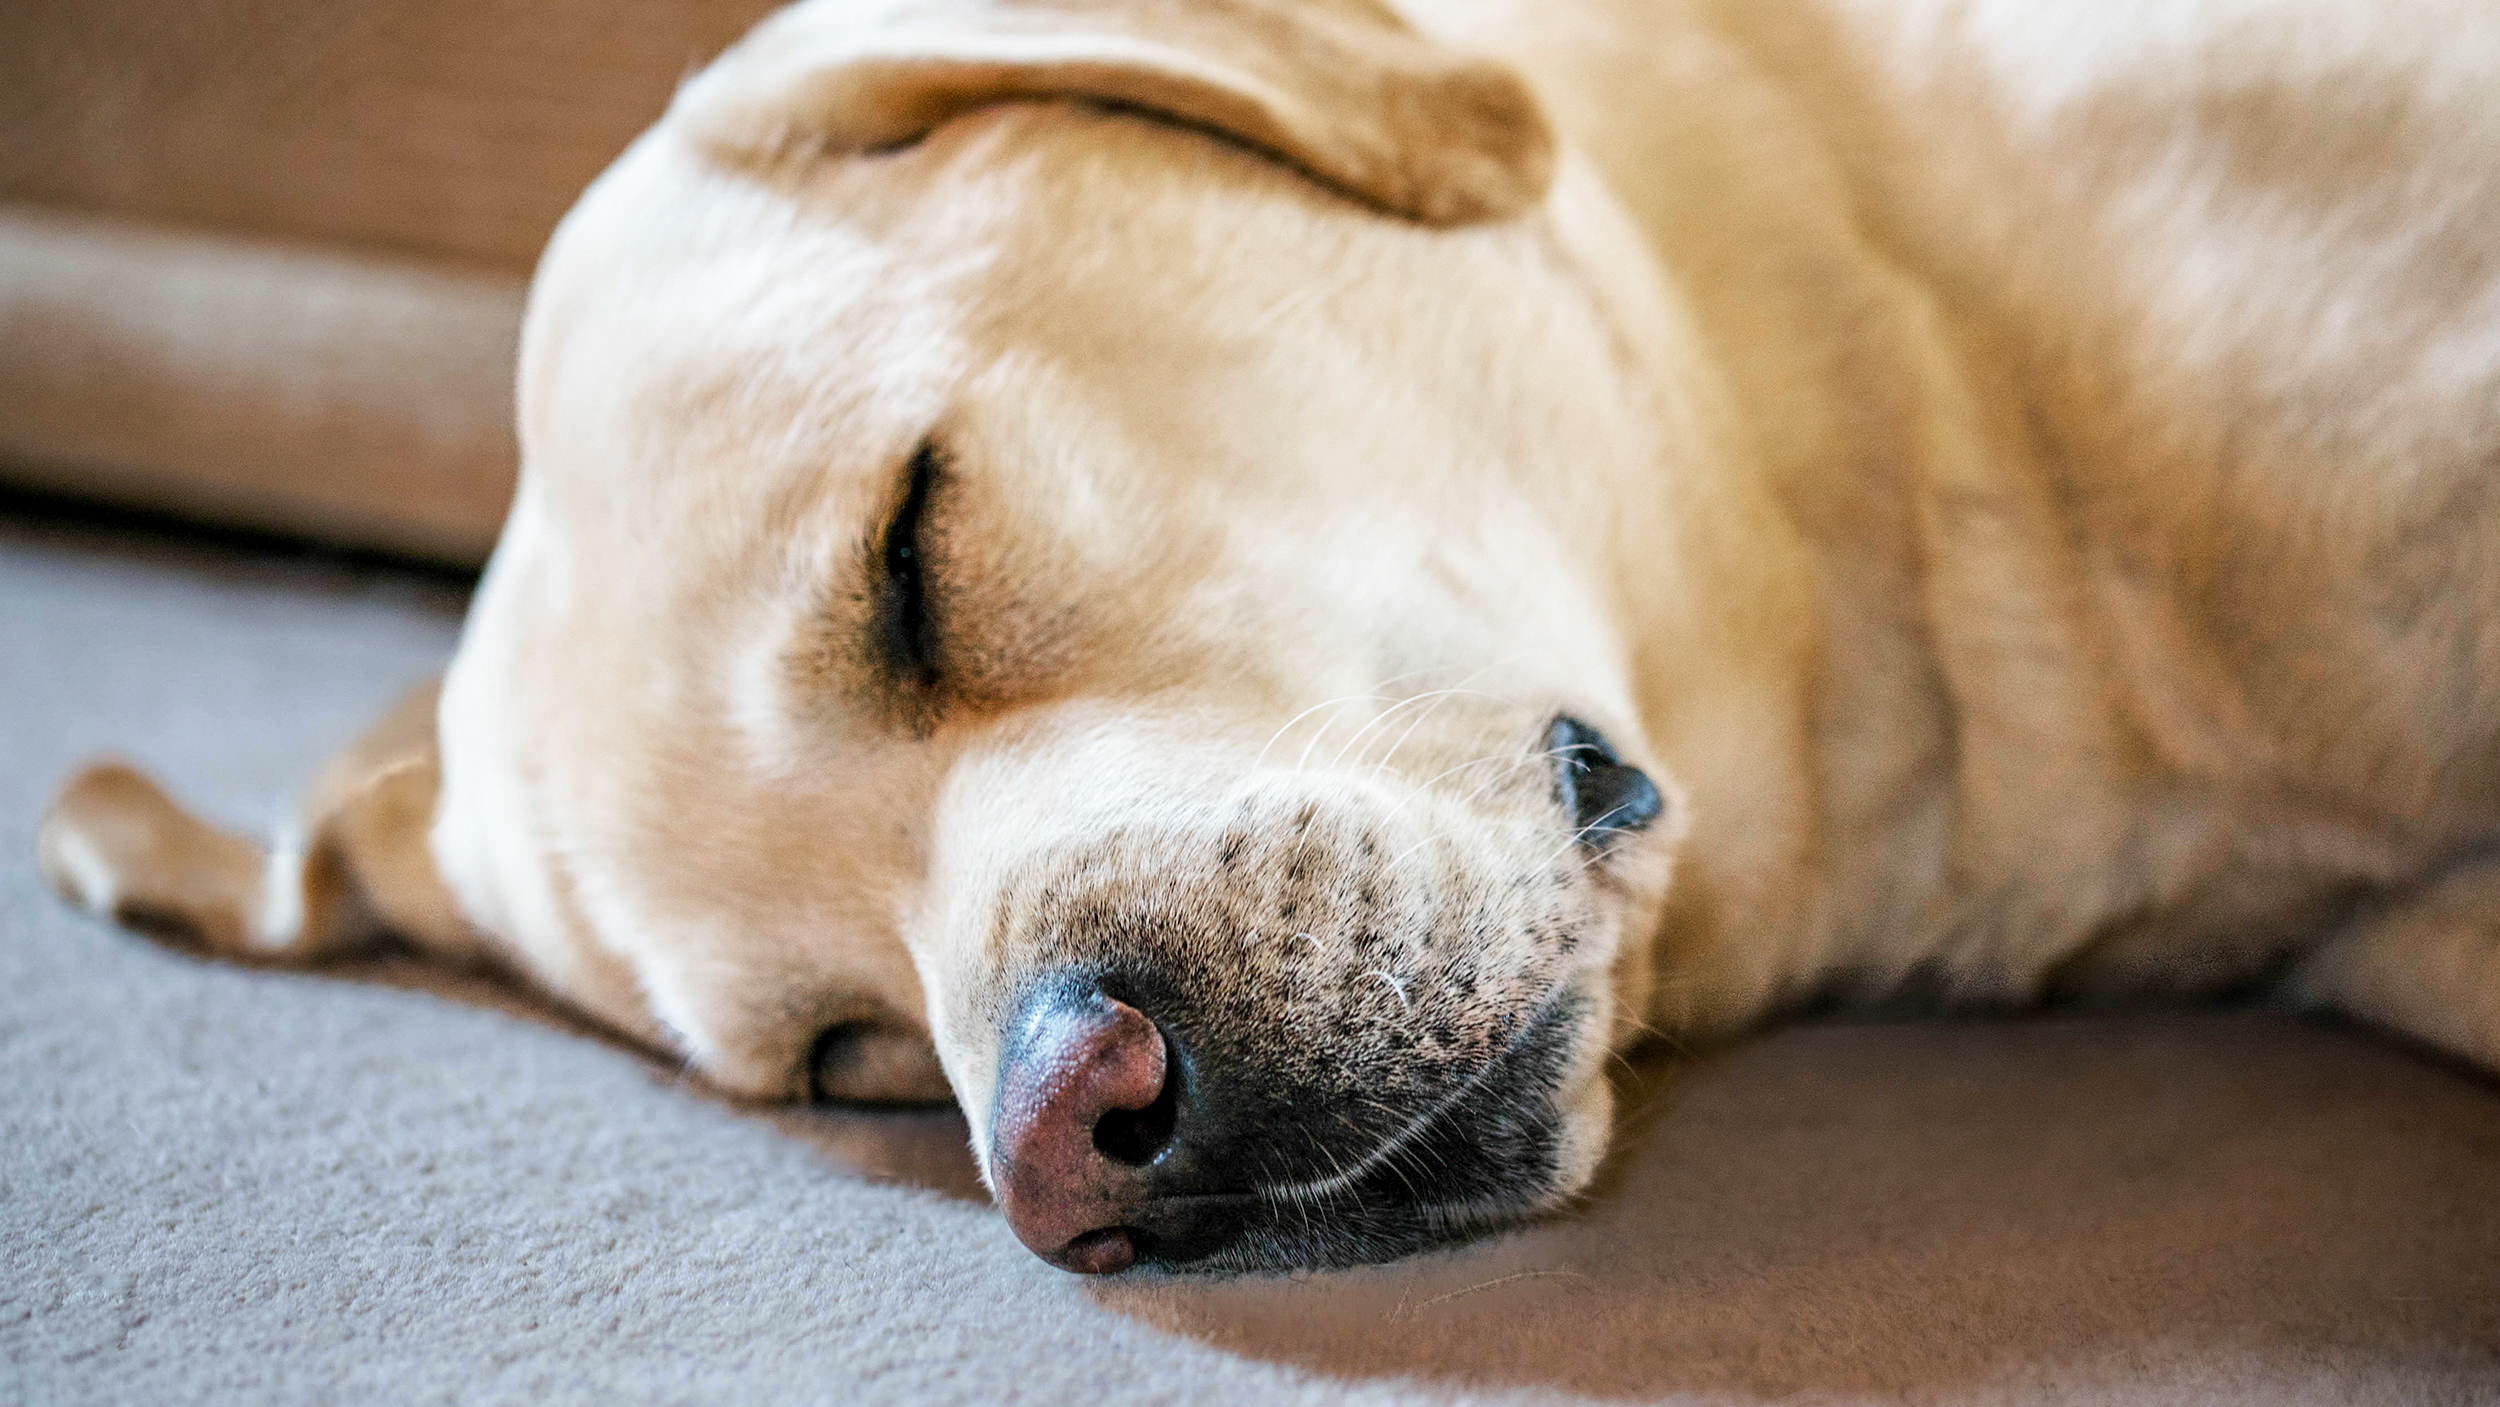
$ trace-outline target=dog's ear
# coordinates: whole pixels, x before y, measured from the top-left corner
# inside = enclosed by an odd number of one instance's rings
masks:
[[[1553,172],[1555,142],[1536,99],[1516,73],[1415,34],[1376,0],[815,0],[772,17],[684,88],[673,111],[711,152],[730,162],[766,161],[799,152],[856,153],[907,144],[968,110],[1007,101],[1064,98],[1099,101],[1226,134],[1385,212],[1439,226],[1494,220],[1521,213],[1542,198]]]
[[[466,964],[485,951],[437,873],[428,841],[439,782],[434,719],[437,684],[413,692],[328,764],[305,800],[302,845],[270,849],[193,817],[140,772],[119,762],[91,765],[67,781],[39,830],[39,859],[49,881],[68,899],[117,921],[219,956],[250,962],[296,965],[355,953],[390,935],[440,959]]]

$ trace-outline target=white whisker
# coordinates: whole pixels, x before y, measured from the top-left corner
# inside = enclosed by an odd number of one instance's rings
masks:
[[[1297,759],[1293,770],[1298,773],[1307,769],[1312,751],[1333,729],[1337,720],[1336,714],[1332,713],[1329,719],[1311,739],[1307,741]],[[1344,705],[1364,702],[1383,703],[1392,701],[1385,696],[1374,694],[1345,696],[1332,702],[1341,709]]]
[[[1339,707],[1347,703],[1370,697],[1365,695],[1346,695],[1330,699],[1306,708],[1279,726],[1263,746],[1250,768],[1253,773],[1263,766],[1268,752],[1295,726],[1313,714],[1323,709]],[[1308,743],[1304,754],[1307,758]]]
[[[1361,975],[1366,979],[1377,980],[1387,986],[1397,997],[1403,1009],[1411,1014],[1412,1008],[1405,986],[1401,981],[1385,969],[1373,969]]]
[[[1400,1150],[1468,1096],[1503,1063],[1499,1053],[1402,1128],[1381,1141],[1350,1168],[1339,1167],[1333,1176],[1280,1187],[1263,1187],[1258,1190],[1262,1197],[1322,1197],[1345,1189],[1369,1171],[1397,1155]],[[1329,1161],[1337,1163],[1332,1153]]]
[[[1379,712],[1350,738],[1329,764],[1332,769],[1343,764],[1347,754],[1372,730],[1405,709],[1424,701],[1436,699],[1452,690],[1435,690],[1408,696],[1393,703]]]
[[[1431,703],[1408,726],[1379,762],[1373,765],[1374,776],[1384,771],[1396,754],[1422,725],[1427,722],[1454,698],[1465,697],[1487,699],[1506,706],[1512,706],[1512,700],[1463,685],[1417,696],[1408,703],[1429,699]],[[1385,721],[1387,714],[1374,722]]]

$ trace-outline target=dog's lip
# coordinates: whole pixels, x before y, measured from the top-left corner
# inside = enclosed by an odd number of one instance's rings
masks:
[[[1132,1258],[1120,1267],[1153,1270],[1288,1270],[1380,1261],[1439,1249],[1534,1215],[1542,1199],[1523,1186],[1495,1196],[1429,1196],[1438,1189],[1405,1184],[1394,1211],[1408,1220],[1410,1232],[1383,1251],[1342,1259],[1318,1243],[1341,1240],[1348,1247],[1380,1234],[1366,1220],[1391,1208],[1381,1200],[1389,1188],[1376,1180],[1377,1164],[1394,1162],[1403,1148],[1464,1132],[1481,1099],[1501,1100],[1503,1072],[1534,1048],[1535,1032],[1556,1017],[1567,992],[1556,991],[1534,1005],[1511,1038],[1436,1105],[1395,1128],[1381,1132],[1345,1166],[1317,1184],[1290,1179],[1242,1184],[1229,1179],[1172,1183],[1127,1222]],[[1304,1245],[1279,1257],[1250,1249],[1281,1232]],[[1537,1091],[1559,1114],[1567,1089],[1559,1085]]]

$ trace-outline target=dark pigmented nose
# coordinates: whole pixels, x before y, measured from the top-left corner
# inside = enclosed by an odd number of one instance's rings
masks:
[[[1169,1142],[1173,1125],[1173,1065],[1163,1035],[1145,1014],[1079,979],[1050,984],[1030,994],[1007,1032],[991,1138],[993,1180],[1011,1229],[1029,1249],[1062,1268],[1092,1275],[1124,1270],[1138,1258],[1142,1231],[1125,1223],[1150,1196],[1145,1168]]]
[[[1584,848],[1600,851],[1621,835],[1648,827],[1665,811],[1664,799],[1652,779],[1642,770],[1622,763],[1614,747],[1596,728],[1566,714],[1556,718],[1549,727],[1545,744],[1554,761],[1557,795]]]

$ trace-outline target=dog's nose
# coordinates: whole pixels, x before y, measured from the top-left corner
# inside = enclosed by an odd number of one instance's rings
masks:
[[[1137,1259],[1147,1233],[1133,1222],[1153,1196],[1147,1168],[1172,1140],[1179,1082],[1168,1045],[1152,1019],[1082,978],[1044,982],[1027,994],[1003,1044],[991,1144],[993,1181],[1011,1228],[1027,1247],[1066,1270],[1099,1274],[1125,1269]]]

